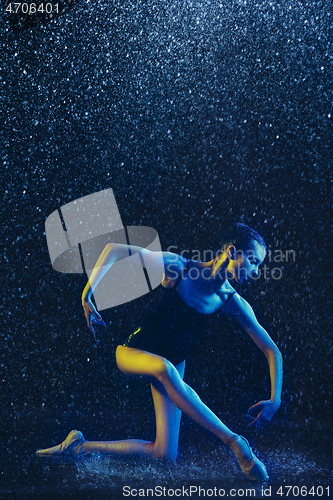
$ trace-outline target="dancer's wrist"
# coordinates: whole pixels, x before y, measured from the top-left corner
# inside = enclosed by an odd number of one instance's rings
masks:
[[[274,397],[270,399],[272,400],[271,401],[273,405],[277,408],[279,408],[279,407],[281,404],[281,398],[279,397]]]
[[[89,288],[87,291],[86,289],[83,291],[81,299],[83,307],[87,302],[91,301],[90,300],[92,295],[92,291],[90,287]]]

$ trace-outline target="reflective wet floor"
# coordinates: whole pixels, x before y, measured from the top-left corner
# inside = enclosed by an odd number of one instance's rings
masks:
[[[5,426],[8,454],[4,453],[1,462],[0,498],[42,499],[77,499],[160,498],[215,498],[228,497],[239,498],[246,497],[282,499],[287,498],[328,498],[333,495],[332,450],[332,433],[329,423],[301,422],[294,423],[278,420],[268,428],[245,433],[258,457],[266,464],[270,477],[269,481],[263,484],[252,483],[245,478],[232,454],[207,432],[185,419],[182,429],[179,457],[176,464],[137,458],[110,457],[99,455],[92,455],[84,458],[38,459],[34,457],[34,440],[39,443],[41,438],[36,429],[20,428],[20,432],[10,435],[8,420]],[[45,445],[58,444],[48,435],[43,435]]]

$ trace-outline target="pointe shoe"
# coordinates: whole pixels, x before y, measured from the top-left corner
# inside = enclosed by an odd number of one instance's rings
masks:
[[[80,450],[81,446],[85,440],[81,432],[76,430],[72,430],[61,444],[47,449],[41,449],[36,451],[36,457],[57,457],[62,456],[78,455]]]
[[[265,481],[269,479],[265,465],[254,455],[250,446],[247,440],[242,436],[238,436],[231,445],[230,448],[232,450],[236,457],[244,474],[252,481]]]

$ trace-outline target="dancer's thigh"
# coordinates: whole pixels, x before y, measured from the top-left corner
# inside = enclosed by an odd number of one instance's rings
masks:
[[[123,373],[137,375],[143,375],[152,376],[158,378],[167,368],[171,363],[161,356],[134,348],[127,347],[119,345],[116,351],[116,359],[118,367]]]

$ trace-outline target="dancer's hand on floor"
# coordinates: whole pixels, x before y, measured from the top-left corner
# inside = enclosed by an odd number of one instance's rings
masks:
[[[246,416],[252,420],[247,426],[256,425],[260,424],[261,425],[266,423],[270,421],[277,410],[279,408],[280,404],[271,400],[265,400],[257,403],[253,405],[249,408],[248,412],[251,412],[255,410],[260,410],[256,416],[248,415]]]

